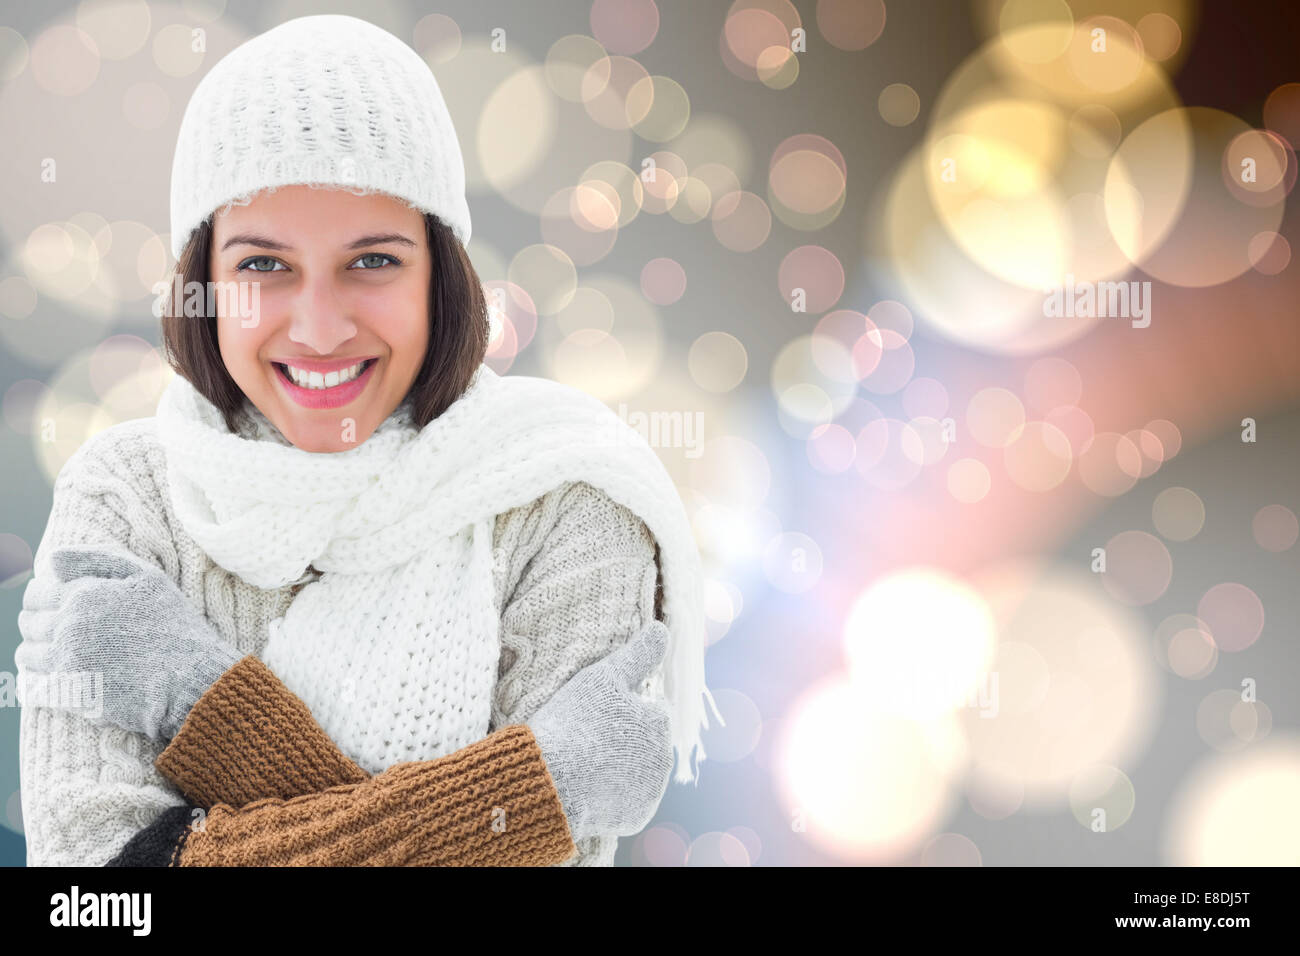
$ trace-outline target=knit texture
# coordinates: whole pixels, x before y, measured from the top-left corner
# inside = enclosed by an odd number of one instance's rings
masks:
[[[177,863],[182,866],[320,865],[337,866],[477,866],[548,865],[562,861],[574,851],[557,793],[548,778],[545,763],[529,728],[514,724],[458,752],[435,760],[399,764],[364,782],[341,786],[288,800],[266,799],[238,809],[219,804],[208,813],[201,829],[190,829]]]
[[[312,713],[341,749],[371,774],[405,760],[424,760],[454,752],[487,735],[499,644],[499,622],[492,608],[492,529],[499,511],[526,503],[566,481],[584,481],[600,488],[646,523],[658,546],[663,576],[663,613],[670,634],[665,676],[681,783],[693,780],[692,752],[701,750],[700,731],[705,718],[703,578],[699,553],[681,500],[664,467],[644,439],[597,399],[575,388],[542,378],[499,375],[483,363],[460,399],[420,430],[399,409],[359,446],[336,454],[314,454],[289,445],[231,435],[219,410],[179,375],[171,379],[158,406],[157,427],[166,452],[171,501],[184,528],[217,564],[257,587],[271,588],[297,582],[312,565],[323,575],[301,590],[283,618],[272,622],[263,660]]]
[[[341,785],[289,799],[267,798],[238,808],[220,803],[204,813],[170,811],[135,837],[108,866],[540,866],[560,863],[575,852],[561,804],[533,735],[526,725],[512,725],[453,755],[426,762],[400,764],[367,781]]]
[[[154,763],[191,803],[208,808],[222,802],[239,808],[258,799],[285,799],[367,779],[368,774],[344,755],[318,725],[305,705],[289,691],[256,656],[245,655],[202,694],[178,732]]]
[[[581,672],[560,690],[527,722],[545,759],[573,834],[577,839],[610,832],[631,836],[641,831],[651,821],[668,785],[672,767],[671,716],[661,704],[642,700],[636,689],[661,666],[668,633],[662,621],[654,621],[634,640]]]
[[[168,867],[178,861],[184,841],[196,819],[194,812],[197,808],[189,805],[179,805],[165,810],[148,826],[131,837],[121,852],[105,863],[105,867]]]
[[[103,681],[101,721],[163,740],[174,737],[198,697],[240,657],[234,649],[214,638],[212,628],[162,571],[125,553],[63,548],[53,553],[51,562],[62,586],[53,590],[44,579],[30,580],[18,621],[24,639],[15,653],[15,662],[25,674],[52,676],[62,673],[95,674]]]
[[[527,719],[577,672],[635,636],[652,616],[661,590],[652,535],[637,517],[589,483],[566,482],[535,499],[497,515],[493,539],[494,605],[499,614],[501,651],[493,693],[490,732]],[[259,655],[269,639],[269,622],[281,618],[294,600],[294,586],[261,590],[216,565],[177,520],[167,490],[167,461],[152,417],[120,423],[93,436],[70,458],[56,478],[50,517],[35,558],[35,576],[51,575],[49,553],[63,546],[125,548],[164,570],[229,643],[244,655]],[[154,765],[163,745],[113,727],[98,728],[72,710],[30,705],[21,709],[20,756],[23,813],[29,865],[103,865],[169,808],[184,808],[185,800]],[[611,865],[618,845],[615,835],[578,841],[579,853],[559,865]],[[640,690],[648,696],[665,699],[662,672]]]
[[[441,90],[427,63],[408,45],[377,25],[346,15],[315,15],[292,19],[246,41],[220,59],[196,86],[181,121],[173,160],[170,201],[172,255],[179,260],[193,230],[219,207],[247,203],[259,192],[295,183],[349,188],[356,193],[382,192],[405,200],[414,208],[440,216],[464,244],[470,240],[471,224],[466,198],[463,155]]]

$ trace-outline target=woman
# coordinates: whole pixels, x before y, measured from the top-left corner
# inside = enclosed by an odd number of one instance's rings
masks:
[[[287,22],[231,52],[199,84],[182,121],[172,179],[172,247],[185,283],[259,281],[252,315],[218,297],[214,314],[172,297],[163,325],[167,355],[176,371],[154,418],[122,423],[95,436],[64,465],[21,615],[20,678],[88,671],[103,676],[102,711],[90,716],[23,697],[21,764],[29,863],[195,864],[611,864],[618,836],[638,832],[658,807],[677,747],[680,782],[691,779],[704,701],[700,563],[680,501],[652,450],[590,395],[540,379],[498,376],[482,363],[488,330],[481,286],[462,247],[470,233],[461,154],[436,82],[419,56],[387,33],[354,17],[311,16]]]

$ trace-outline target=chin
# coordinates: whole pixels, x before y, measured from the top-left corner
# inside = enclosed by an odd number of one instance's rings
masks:
[[[323,427],[310,427],[296,431],[292,434],[285,433],[287,438],[298,448],[312,453],[334,453],[346,451],[358,446],[368,437],[369,431],[363,432],[361,428],[354,425],[348,426],[346,436],[340,419],[329,423]],[[356,440],[349,440],[354,433]]]
[[[318,429],[305,429],[305,433],[297,433],[287,436],[294,446],[305,451],[315,451],[315,453],[331,453],[353,449],[361,443],[357,441],[344,441],[339,433],[343,429],[338,425],[332,425],[324,431]]]

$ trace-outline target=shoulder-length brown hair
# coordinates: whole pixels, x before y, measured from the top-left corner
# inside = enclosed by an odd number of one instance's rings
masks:
[[[406,398],[411,401],[414,424],[420,429],[439,416],[463,394],[485,356],[489,337],[488,313],[482,285],[463,245],[448,226],[436,215],[425,213],[424,220],[432,262],[428,306],[428,349]],[[220,410],[230,431],[237,433],[246,397],[227,370],[219,350],[216,315],[205,312],[203,317],[185,316],[184,302],[174,300],[178,285],[172,279],[162,313],[162,339],[166,362]],[[211,216],[194,231],[176,267],[182,292],[193,282],[199,283],[207,303],[212,222]]]

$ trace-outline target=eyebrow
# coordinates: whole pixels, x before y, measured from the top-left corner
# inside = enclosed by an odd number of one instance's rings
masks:
[[[264,235],[249,233],[241,233],[228,238],[221,247],[222,252],[234,245],[243,244],[279,251],[296,252],[293,247]],[[344,248],[353,250],[366,246],[390,243],[399,243],[413,248],[417,244],[406,236],[396,233],[366,235],[358,238]]]

